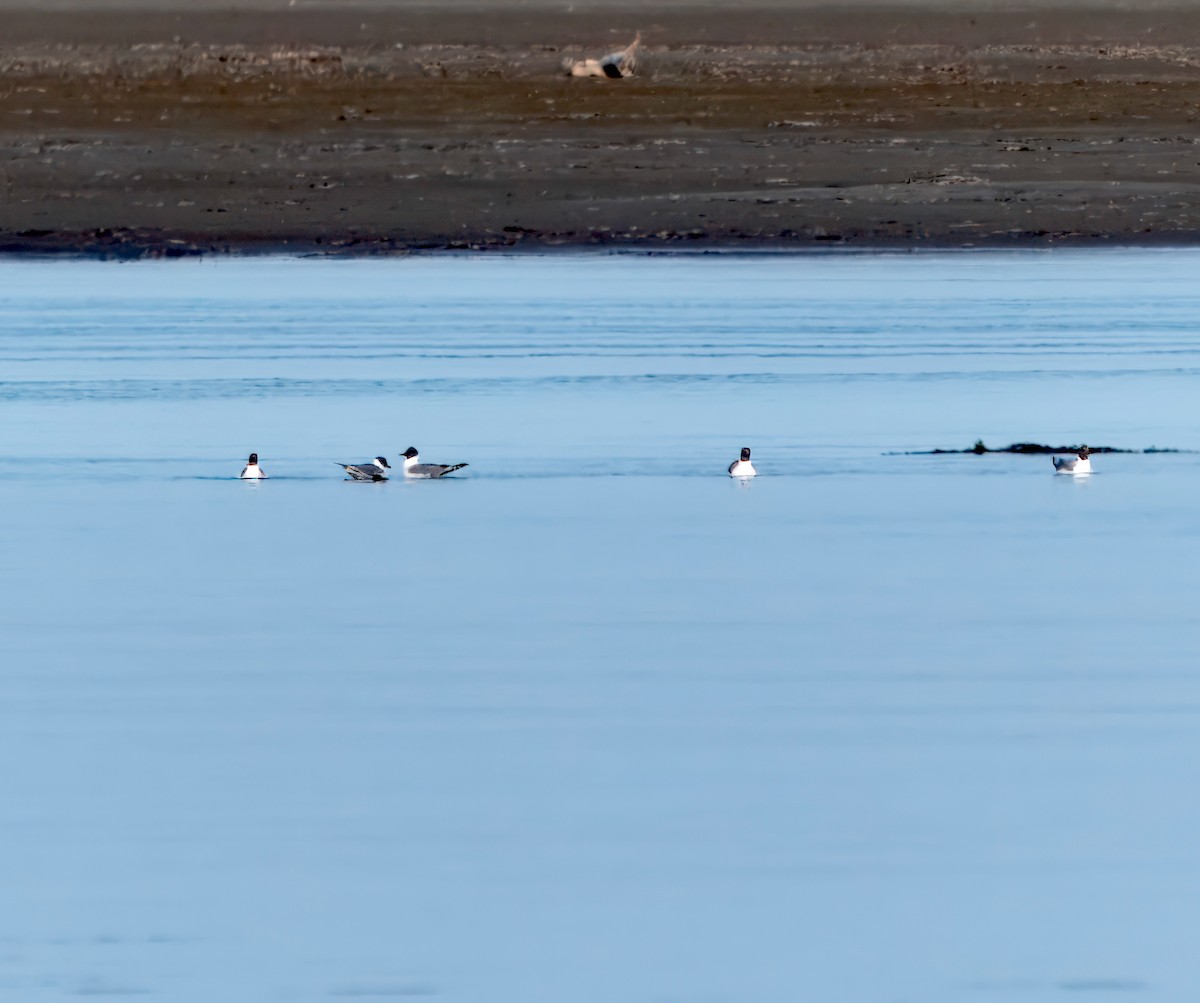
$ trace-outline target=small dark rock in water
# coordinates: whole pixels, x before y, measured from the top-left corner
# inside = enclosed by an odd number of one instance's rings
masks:
[[[1014,443],[1002,448],[988,448],[981,438],[972,447],[964,449],[938,449],[918,451],[906,451],[900,455],[930,455],[967,454],[982,455],[991,453],[1044,455],[1049,454],[1065,454],[1078,453],[1084,445],[1054,446],[1025,442]],[[1189,451],[1173,448],[1161,448],[1153,446],[1145,449],[1127,449],[1105,446],[1089,446],[1089,452],[1095,454],[1126,453],[1180,453]]]

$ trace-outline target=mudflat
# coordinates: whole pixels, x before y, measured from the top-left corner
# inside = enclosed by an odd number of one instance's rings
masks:
[[[766,0],[744,4],[487,2],[321,4],[264,0],[232,7],[130,0],[122,6],[58,2],[27,8],[2,0],[0,21],[0,249],[133,255],[293,249],[361,253],[437,248],[592,246],[755,248],[1035,245],[1068,242],[1198,242],[1200,233],[1200,7],[1188,4],[1118,8],[1086,3],[997,8],[989,4],[834,6]],[[636,75],[622,79],[569,78],[562,63],[623,48],[641,33]]]

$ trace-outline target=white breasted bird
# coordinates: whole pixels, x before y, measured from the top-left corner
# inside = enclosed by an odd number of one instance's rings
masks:
[[[740,458],[732,462],[728,468],[728,474],[732,477],[751,477],[756,476],[756,471],[750,460],[751,454],[750,447],[746,447],[741,450]]]
[[[409,478],[424,479],[440,478],[450,473],[466,467],[468,463],[459,463],[450,465],[442,464],[420,463],[418,450],[411,446],[402,454],[404,475]]]
[[[353,465],[349,464],[337,463],[344,469],[351,479],[358,481],[382,481],[388,479],[387,471],[391,469],[385,457],[377,455],[371,463]]]
[[[239,475],[240,479],[267,479],[267,474],[259,467],[258,453],[250,453],[247,464]]]
[[[1090,457],[1091,453],[1087,446],[1083,445],[1075,456],[1070,458],[1054,457],[1052,459],[1056,474],[1066,474],[1079,475],[1090,474],[1092,470]]]
[[[636,70],[637,56],[642,34],[638,33],[633,42],[625,48],[597,58],[586,58],[578,60],[565,59],[562,64],[566,75],[574,77],[600,77],[614,79],[632,76]]]

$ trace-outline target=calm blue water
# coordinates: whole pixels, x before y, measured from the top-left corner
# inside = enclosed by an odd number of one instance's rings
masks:
[[[1200,454],[1099,456],[1092,479],[1054,478],[1048,458],[896,456],[891,451],[1024,440],[1200,449],[1200,252],[872,257],[528,258],[0,264],[0,999],[33,1002],[85,995],[182,1002],[428,997],[458,1003],[880,1003],[1200,996],[1194,937],[1200,842],[1200,612]],[[412,443],[431,461],[471,463],[454,482],[347,484],[332,462],[396,456]],[[740,446],[752,445],[761,477],[743,486],[723,475]],[[234,479],[252,449],[273,479],[256,485]]]

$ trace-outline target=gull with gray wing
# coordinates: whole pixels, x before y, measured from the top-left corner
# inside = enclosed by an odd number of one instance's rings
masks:
[[[1052,457],[1056,474],[1069,474],[1077,476],[1091,474],[1092,470],[1090,456],[1092,451],[1084,444],[1078,451],[1075,457],[1068,459],[1057,457]]]
[[[246,465],[239,476],[242,479],[249,479],[254,480],[267,478],[267,476],[260,466],[257,453],[251,453],[249,457]]]
[[[382,481],[388,479],[387,471],[391,469],[386,459],[381,456],[376,456],[373,462],[355,465],[351,464],[337,463],[342,467],[352,480],[359,481]]]
[[[756,471],[751,462],[751,451],[749,447],[745,447],[741,450],[739,459],[733,461],[728,468],[728,473],[730,477],[734,477],[743,478],[756,476]]]
[[[402,455],[404,476],[408,478],[421,479],[433,479],[442,477],[467,466],[467,463],[459,463],[450,465],[442,464],[420,463],[418,451],[415,447],[410,446]]]

